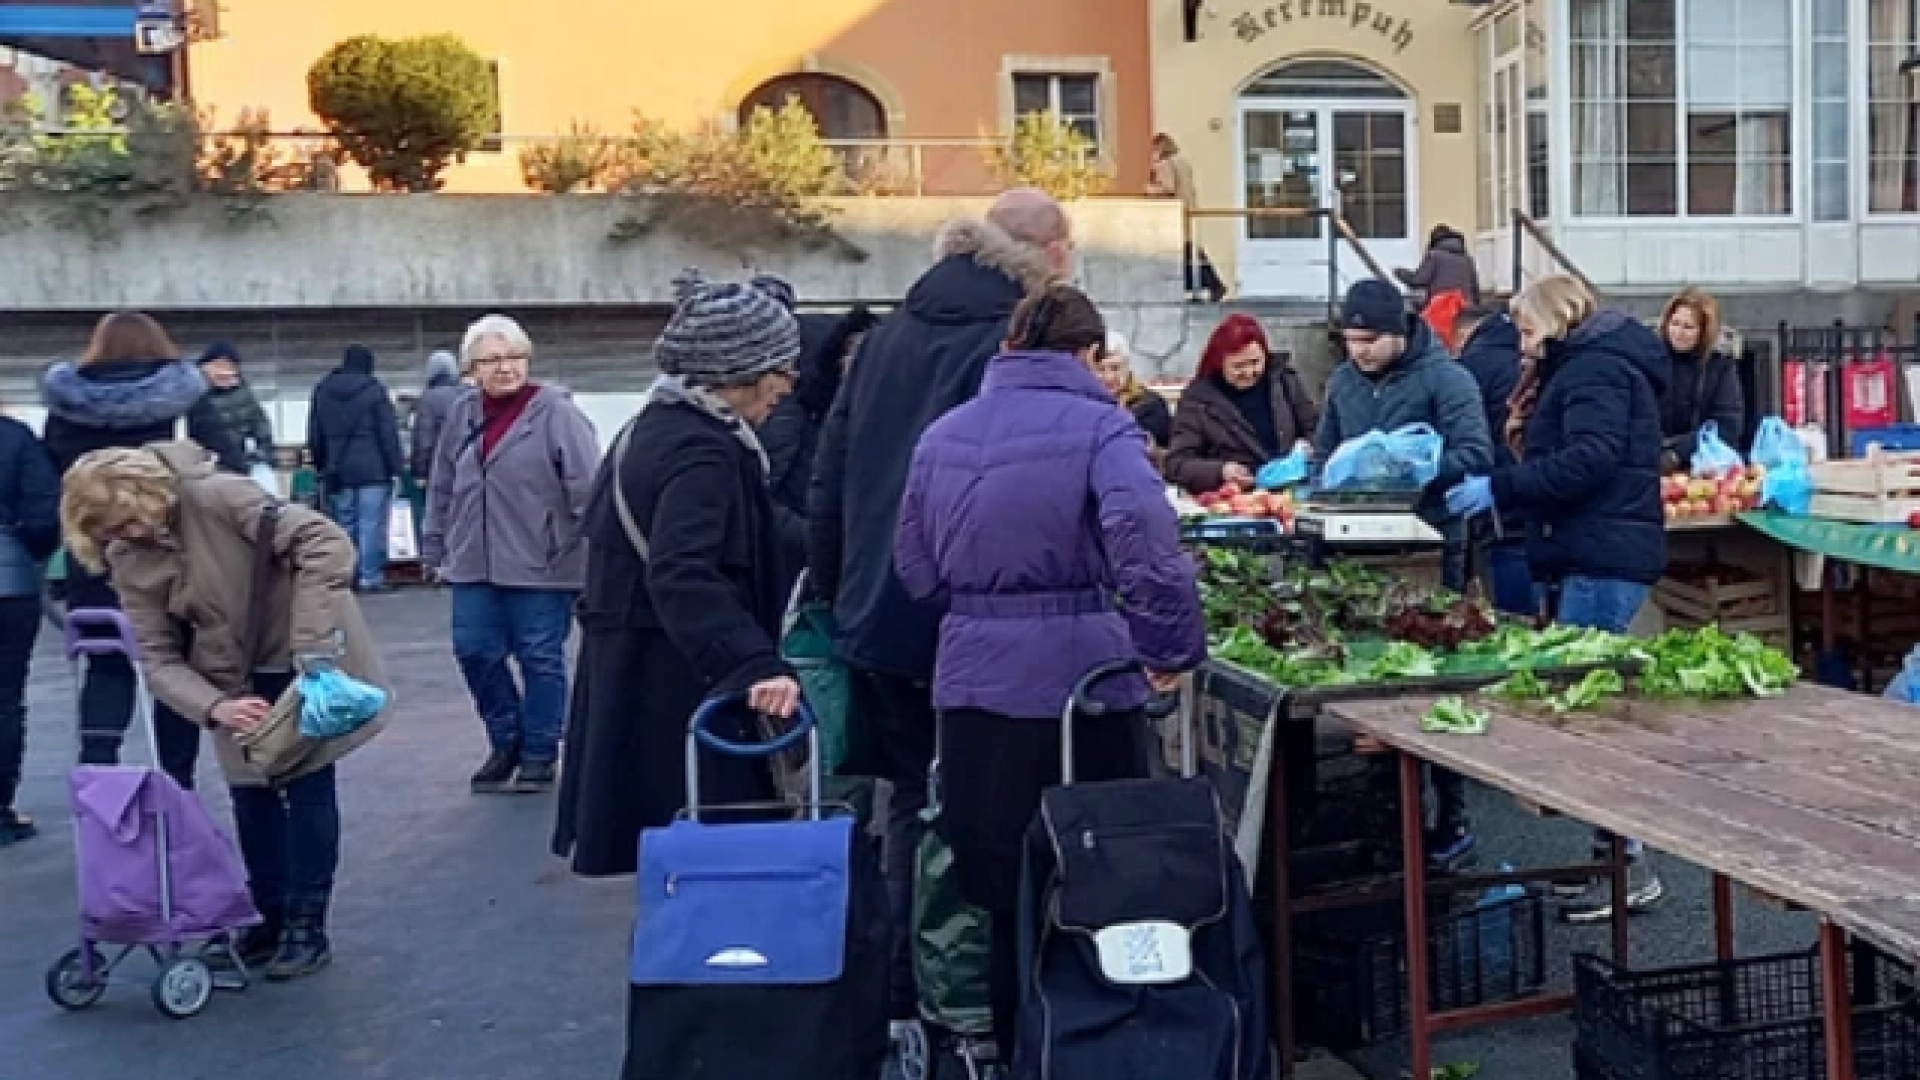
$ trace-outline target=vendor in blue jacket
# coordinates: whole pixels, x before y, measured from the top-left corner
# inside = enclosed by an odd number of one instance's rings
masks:
[[[1341,329],[1347,358],[1331,375],[1314,443],[1316,458],[1324,463],[1341,443],[1376,430],[1389,432],[1410,424],[1429,424],[1445,440],[1439,471],[1418,505],[1420,516],[1445,536],[1443,583],[1454,590],[1465,588],[1466,522],[1448,511],[1442,494],[1469,476],[1488,473],[1494,464],[1493,446],[1478,385],[1471,373],[1455,362],[1424,321],[1410,313],[1398,288],[1381,279],[1366,279],[1352,286],[1342,308]],[[1437,813],[1427,849],[1435,864],[1451,867],[1463,861],[1475,846],[1466,813],[1463,780],[1446,770],[1435,769],[1432,776]]]
[[[1351,286],[1342,308],[1341,329],[1347,359],[1335,369],[1328,384],[1322,414],[1313,440],[1316,458],[1323,462],[1343,443],[1376,430],[1387,432],[1412,424],[1429,424],[1445,440],[1439,471],[1418,505],[1420,516],[1447,537],[1443,579],[1448,588],[1464,589],[1466,553],[1464,522],[1447,511],[1442,494],[1468,476],[1488,473],[1494,464],[1494,451],[1479,388],[1473,376],[1458,364],[1424,322],[1410,312],[1399,289],[1383,279],[1365,279]]]

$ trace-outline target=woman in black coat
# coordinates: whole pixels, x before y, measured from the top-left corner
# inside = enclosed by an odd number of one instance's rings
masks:
[[[46,448],[62,476],[84,454],[104,448],[131,448],[175,438],[180,421],[206,393],[209,385],[195,365],[184,360],[162,327],[151,317],[134,311],[106,315],[97,325],[87,351],[77,363],[59,362],[46,371],[42,390],[48,413],[42,434]],[[79,698],[82,764],[114,764],[132,713],[136,688],[131,665],[120,656],[90,658]],[[191,789],[200,740],[200,728],[162,706],[156,708],[154,720],[162,768],[183,786]],[[69,608],[119,608],[119,600],[105,576],[90,573],[68,561],[65,597]]]
[[[1664,467],[1671,471],[1689,469],[1703,423],[1716,422],[1719,436],[1731,447],[1745,453],[1745,402],[1736,359],[1720,352],[1721,322],[1717,301],[1703,290],[1688,288],[1675,295],[1664,308],[1660,323],[1660,335],[1667,348],[1671,369],[1671,381],[1661,400],[1661,419],[1664,441]]]
[[[565,754],[554,850],[584,876],[633,873],[640,831],[667,824],[685,806],[684,741],[688,720],[703,700],[716,694],[745,692],[754,711],[785,718],[797,707],[800,690],[776,645],[785,604],[782,536],[767,482],[767,458],[753,430],[791,386],[800,337],[793,318],[772,295],[752,285],[684,282],[679,307],[655,346],[661,371],[642,410],[616,440],[603,467],[588,524],[589,564],[579,611],[584,634]],[[702,751],[701,797],[706,804],[766,800],[774,792],[765,763]],[[719,733],[739,741],[755,741],[746,716],[729,716]]]

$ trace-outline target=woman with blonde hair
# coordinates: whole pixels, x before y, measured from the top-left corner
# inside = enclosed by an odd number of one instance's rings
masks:
[[[1661,402],[1661,420],[1667,469],[1688,468],[1703,423],[1715,421],[1720,437],[1735,448],[1743,448],[1745,434],[1745,402],[1735,358],[1720,352],[1722,325],[1717,301],[1703,290],[1688,287],[1671,298],[1663,310],[1659,326],[1672,369],[1670,385]]]
[[[1104,348],[1093,363],[1095,373],[1103,385],[1134,418],[1146,435],[1156,464],[1163,458],[1171,437],[1173,414],[1165,398],[1142,383],[1132,371],[1130,343],[1124,334],[1109,330]]]
[[[56,362],[45,374],[42,388],[47,411],[42,438],[58,472],[64,473],[87,452],[110,447],[136,447],[177,437],[180,423],[209,390],[200,368],[185,359],[158,321],[140,312],[124,311],[105,315],[97,324],[85,353],[75,362]],[[109,655],[88,658],[80,694],[81,764],[116,764],[120,744],[133,712],[135,685],[132,667],[125,657]],[[161,767],[183,787],[192,788],[200,741],[199,729],[162,706],[153,717]],[[119,607],[118,597],[107,579],[69,561],[65,599],[70,609]]]
[[[270,779],[247,762],[234,736],[258,726],[299,672],[330,664],[363,681],[382,683],[371,636],[352,593],[356,552],[341,528],[305,506],[279,504],[248,478],[218,471],[202,447],[182,441],[96,451],[81,457],[67,474],[60,509],[62,532],[72,558],[95,573],[110,571],[137,638],[150,688],[159,702],[212,731],[220,765],[230,786],[235,825],[254,900],[265,921],[244,935],[238,952],[247,965],[264,964],[269,980],[286,980],[316,971],[332,958],[325,926],[339,855],[340,825],[334,762],[372,737],[384,722],[378,718],[349,735],[318,743],[291,773]],[[261,598],[252,595],[260,558],[269,587]]]
[[[1448,509],[1463,515],[1516,511],[1527,520],[1527,557],[1533,579],[1557,594],[1553,617],[1564,624],[1624,633],[1666,566],[1665,527],[1660,491],[1661,436],[1659,402],[1669,383],[1669,357],[1650,329],[1618,310],[1599,308],[1587,288],[1569,275],[1540,280],[1513,298],[1512,309],[1524,359],[1519,383],[1512,398],[1506,436],[1517,460],[1486,475],[1470,477],[1447,494]],[[1562,911],[1568,922],[1587,923],[1609,919],[1614,908],[1610,877],[1588,884]],[[1662,898],[1665,889],[1634,843],[1630,847],[1628,910],[1643,910]],[[1596,835],[1597,853],[1604,857],[1612,837]]]

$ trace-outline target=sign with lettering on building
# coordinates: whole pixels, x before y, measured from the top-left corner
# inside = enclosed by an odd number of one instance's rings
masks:
[[[1370,31],[1392,45],[1396,53],[1403,52],[1413,43],[1414,35],[1411,20],[1366,0],[1277,0],[1267,6],[1245,10],[1229,20],[1234,32],[1243,42],[1253,42],[1268,33],[1298,23],[1337,22],[1357,31]]]

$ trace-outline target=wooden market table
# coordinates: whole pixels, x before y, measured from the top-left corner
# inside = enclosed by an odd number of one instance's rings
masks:
[[[1540,809],[1564,814],[1697,863],[1714,874],[1715,942],[1721,959],[1733,958],[1731,881],[1819,915],[1828,1080],[1854,1080],[1846,948],[1849,934],[1909,961],[1920,955],[1920,713],[1905,705],[1802,684],[1782,698],[1721,703],[1626,700],[1559,722],[1489,697],[1473,701],[1493,718],[1486,736],[1427,734],[1418,725],[1433,696],[1328,703],[1323,713],[1399,754],[1413,1077],[1430,1075],[1433,1035],[1489,1018],[1430,1012],[1425,857],[1420,817],[1422,761],[1457,771]],[[1624,896],[1625,866],[1615,842],[1614,896]],[[1615,921],[1616,960],[1624,964],[1625,923]]]

